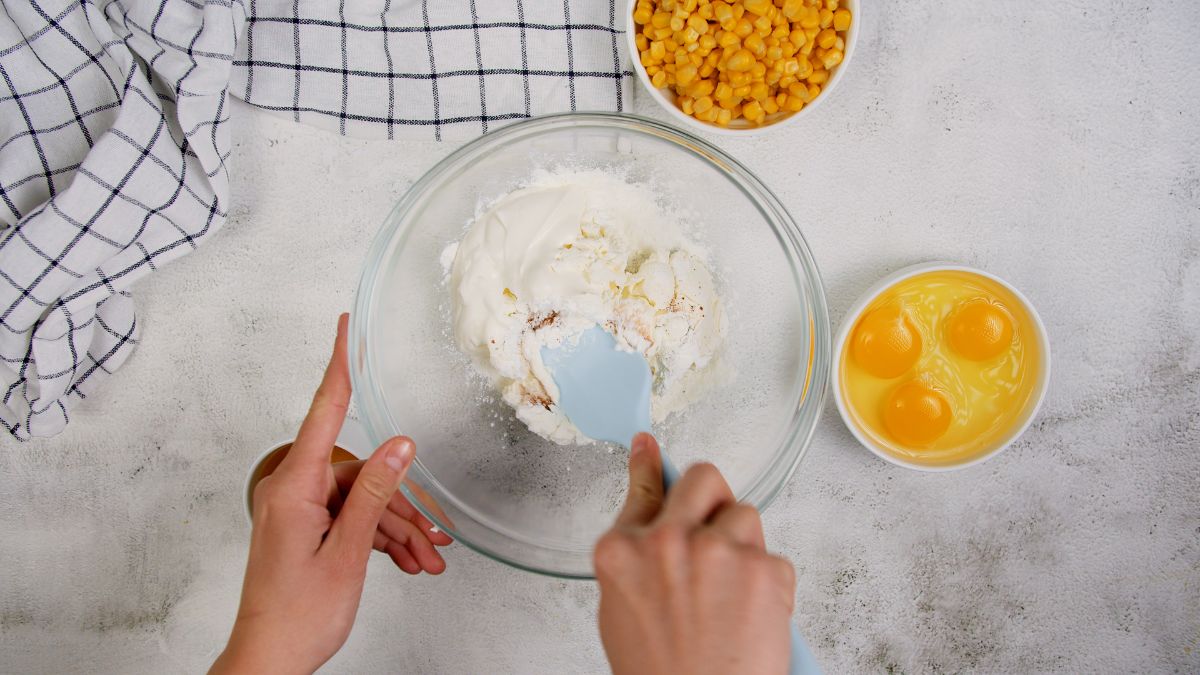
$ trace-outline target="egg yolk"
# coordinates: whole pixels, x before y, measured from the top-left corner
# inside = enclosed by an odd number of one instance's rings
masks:
[[[922,446],[930,444],[947,432],[952,420],[952,410],[949,402],[943,394],[920,380],[915,380],[899,386],[886,400],[883,413],[883,421],[888,432],[900,443],[907,446]]]
[[[1013,338],[1013,319],[1006,309],[1001,305],[983,298],[978,298],[962,303],[946,322],[946,337],[952,349],[966,358],[976,361],[983,361],[995,358],[1009,349]]]
[[[920,357],[922,349],[921,337],[907,314],[898,306],[890,305],[873,310],[862,318],[855,330],[852,345],[853,356],[865,371],[879,378],[892,378],[897,377],[912,368]]]

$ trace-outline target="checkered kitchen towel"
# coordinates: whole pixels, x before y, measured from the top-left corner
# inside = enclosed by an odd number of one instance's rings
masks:
[[[0,0],[0,251],[0,422],[17,439],[56,434],[68,423],[69,409],[126,359],[137,342],[137,321],[128,288],[134,281],[194,248],[221,227],[229,207],[229,93],[262,108],[346,134],[382,138],[458,139],[477,135],[510,121],[567,109],[622,110],[628,103],[630,82],[620,32],[618,0],[163,0]]]

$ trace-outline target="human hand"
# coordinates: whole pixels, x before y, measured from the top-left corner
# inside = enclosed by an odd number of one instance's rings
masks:
[[[274,473],[260,481],[254,492],[251,543],[239,611],[228,645],[211,670],[215,673],[253,672],[312,673],[339,649],[350,632],[361,597],[369,554],[373,547],[388,553],[399,567],[410,573],[440,573],[446,566],[434,546],[451,543],[446,534],[431,532],[432,525],[397,491],[416,452],[412,440],[401,436],[387,441],[366,461],[329,465],[330,454],[345,416],[351,393],[346,346],[347,315],[341,315],[333,355],[307,415],[290,450]]]
[[[630,486],[627,500],[612,529],[598,541],[593,558],[600,590],[599,624],[602,641],[613,671],[618,675],[673,672],[694,674],[786,673],[789,665],[789,621],[793,608],[795,574],[791,563],[766,552],[760,516],[754,507],[737,503],[726,481],[712,464],[694,465],[664,496],[661,460],[657,443],[650,434],[639,434],[633,441],[630,458]]]

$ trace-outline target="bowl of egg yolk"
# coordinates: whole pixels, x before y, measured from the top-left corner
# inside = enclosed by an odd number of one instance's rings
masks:
[[[968,467],[996,455],[1020,436],[1033,420],[1049,386],[1050,346],[1044,326],[1029,300],[1008,283],[984,271],[949,263],[925,263],[902,269],[878,282],[851,308],[836,337],[832,387],[837,406],[848,428],[865,447],[889,462],[918,470],[942,471]]]

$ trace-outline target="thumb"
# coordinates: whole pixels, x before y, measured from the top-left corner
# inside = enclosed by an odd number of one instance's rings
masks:
[[[365,562],[373,546],[376,530],[389,502],[401,483],[415,455],[415,445],[411,439],[403,436],[393,438],[381,445],[363,465],[346,498],[343,506],[332,526],[327,541],[334,549],[349,553],[349,558]]]
[[[629,467],[630,485],[625,504],[616,521],[616,527],[638,526],[648,524],[660,511],[664,498],[663,468],[660,450],[657,442],[653,436],[647,433],[640,433],[632,440]]]

